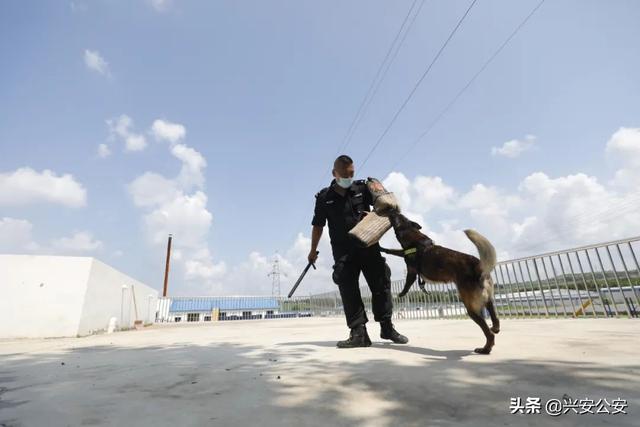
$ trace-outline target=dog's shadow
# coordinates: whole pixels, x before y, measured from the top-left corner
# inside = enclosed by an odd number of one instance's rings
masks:
[[[373,342],[372,348],[377,348],[412,353],[428,357],[434,360],[459,361],[462,360],[466,356],[473,356],[477,354],[470,350],[438,350],[422,347],[418,347],[407,345],[395,345],[384,342]],[[290,342],[280,343],[277,345],[288,346],[292,346],[309,345],[314,346],[334,348],[339,351],[348,351],[352,349],[337,349],[335,341],[309,341],[305,342]]]

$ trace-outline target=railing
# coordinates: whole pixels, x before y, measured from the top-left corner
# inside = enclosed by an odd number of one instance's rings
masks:
[[[623,317],[636,318],[640,316],[640,267],[637,254],[640,250],[640,237],[631,238],[500,262],[491,274],[495,284],[495,306],[500,317],[507,318],[555,317]],[[289,299],[281,297],[233,297],[165,298],[158,301],[158,321],[174,321],[176,314],[169,311],[172,301],[191,300],[194,308],[202,308],[209,302],[216,320],[263,319],[285,317],[303,317],[344,316],[340,295],[337,290],[309,296],[300,296]],[[454,284],[425,284],[426,294],[416,286],[402,298],[396,297],[404,286],[404,280],[395,280],[391,285],[394,307],[394,319],[426,319],[463,318],[467,315]],[[371,313],[371,292],[365,284],[360,289],[367,312]],[[183,312],[182,321],[188,321],[188,306],[183,306]]]
[[[637,254],[640,247],[640,237],[626,239],[501,262],[497,265],[492,275],[496,284],[496,306],[502,316],[515,318],[526,317],[638,317],[640,313],[640,268]]]
[[[491,274],[495,284],[495,305],[500,317],[508,318],[549,317],[640,317],[640,268],[637,255],[640,249],[640,237],[631,238],[500,262]],[[427,283],[425,287],[426,293],[419,290],[417,285],[403,298],[396,297],[404,286],[404,280],[392,281],[392,291],[394,303],[394,318],[436,319],[466,317],[466,312],[454,284],[439,284]],[[339,304],[340,298],[338,291],[311,296],[311,304],[313,315],[342,315],[341,307],[332,308],[327,302],[335,301],[334,305]],[[366,285],[361,287],[361,292],[367,311],[371,312],[371,293]]]

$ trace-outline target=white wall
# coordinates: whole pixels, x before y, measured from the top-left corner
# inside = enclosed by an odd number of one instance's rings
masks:
[[[34,337],[75,336],[77,332],[87,283],[91,266],[91,258],[83,257],[34,256],[30,255],[0,255],[0,312],[4,318],[0,322],[0,337]]]
[[[157,291],[99,261],[89,257],[74,257],[19,255],[0,255],[0,312],[3,316],[0,326],[0,338],[27,337],[48,337],[85,335],[106,329],[110,318],[115,317],[120,325],[121,314],[121,302],[124,301],[124,326],[132,326],[136,318],[131,290],[134,285],[138,310],[138,318],[146,323],[149,313],[154,316],[157,296]],[[122,285],[127,285],[123,299]]]
[[[146,285],[118,271],[97,259],[93,259],[78,333],[82,335],[89,334],[96,330],[106,329],[110,318],[116,316],[118,325],[132,327],[135,320],[141,320],[145,323],[153,322],[158,292]],[[133,299],[133,291],[135,291],[135,305]],[[122,289],[123,284],[127,289]]]
[[[156,309],[158,313],[158,322],[166,322],[170,321],[169,316],[169,311],[172,301],[171,297],[159,297],[157,303]]]

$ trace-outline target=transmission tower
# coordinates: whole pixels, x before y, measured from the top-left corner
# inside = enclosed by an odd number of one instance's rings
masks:
[[[280,282],[280,269],[278,257],[276,256],[273,261],[272,270],[268,275],[272,277],[272,296],[278,297],[281,295]]]

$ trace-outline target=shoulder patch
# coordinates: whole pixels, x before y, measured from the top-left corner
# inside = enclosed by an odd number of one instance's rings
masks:
[[[317,199],[317,198],[322,196],[327,192],[328,188],[323,188],[315,194],[315,198]]]

